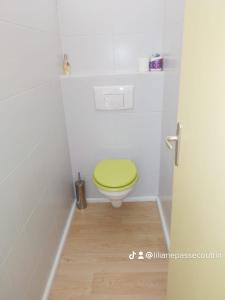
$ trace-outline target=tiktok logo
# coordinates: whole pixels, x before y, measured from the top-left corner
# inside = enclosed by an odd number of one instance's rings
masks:
[[[131,260],[134,260],[137,254],[135,251],[131,251],[133,252],[129,255],[129,259]]]
[[[130,261],[131,260],[135,259],[135,256],[138,254],[134,251],[132,251],[132,252],[129,256]]]

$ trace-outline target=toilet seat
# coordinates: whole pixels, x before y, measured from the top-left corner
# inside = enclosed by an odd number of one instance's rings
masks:
[[[132,188],[138,180],[138,174],[137,169],[135,165],[131,160],[123,159],[114,159],[110,160],[104,160],[99,163],[96,167],[93,176],[93,180],[96,186],[101,189],[107,191],[118,192],[126,190]]]

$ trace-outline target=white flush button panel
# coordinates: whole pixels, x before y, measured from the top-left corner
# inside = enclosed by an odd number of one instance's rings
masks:
[[[134,87],[132,86],[106,86],[102,87],[94,87],[95,95],[95,99],[96,109],[99,110],[122,110],[131,109],[133,108],[134,96]]]

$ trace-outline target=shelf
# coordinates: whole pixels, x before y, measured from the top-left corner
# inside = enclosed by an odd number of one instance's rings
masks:
[[[132,75],[151,76],[161,76],[165,73],[162,71],[158,71],[146,72],[140,73],[142,72],[128,71],[126,72],[122,72],[96,73],[80,73],[69,75],[61,75],[60,78],[64,80],[68,79],[81,78],[95,77],[116,76],[127,76]]]

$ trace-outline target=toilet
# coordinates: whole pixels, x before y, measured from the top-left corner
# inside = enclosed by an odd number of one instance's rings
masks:
[[[134,162],[130,160],[126,159],[111,159],[109,160],[104,160],[98,163],[94,171],[93,176],[93,181],[100,193],[107,197],[111,202],[113,207],[118,208],[122,205],[122,200],[124,200],[133,189],[138,180],[138,174],[136,166]]]

